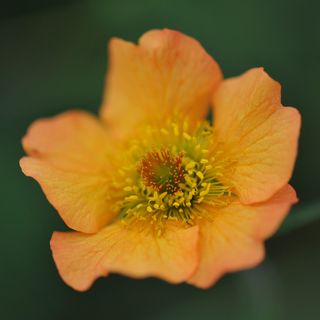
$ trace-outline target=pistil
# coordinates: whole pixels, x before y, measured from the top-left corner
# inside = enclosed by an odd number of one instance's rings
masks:
[[[158,192],[166,192],[172,194],[180,190],[179,185],[184,182],[184,170],[182,166],[182,161],[183,157],[182,153],[177,154],[179,155],[173,156],[167,149],[163,149],[159,151],[153,151],[146,154],[143,158],[138,166],[138,170],[144,183],[146,187],[150,187],[154,190]]]

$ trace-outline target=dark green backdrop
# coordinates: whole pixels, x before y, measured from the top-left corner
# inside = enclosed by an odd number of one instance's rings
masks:
[[[320,236],[320,152],[319,148],[320,132],[319,118],[320,32],[319,8],[317,1],[273,0],[264,1],[186,0],[100,0],[75,1],[41,0],[34,1],[13,0],[0,3],[0,64],[1,174],[0,289],[0,319],[221,319],[320,319],[320,258],[319,254]],[[173,286],[155,279],[137,281],[114,275],[98,281],[88,293],[78,293],[67,287],[58,276],[50,254],[49,241],[52,231],[66,229],[34,181],[23,176],[18,166],[18,160],[23,154],[19,140],[31,122],[40,117],[53,115],[69,108],[79,107],[96,112],[100,103],[106,63],[106,43],[112,35],[134,41],[149,28],[174,28],[196,37],[220,63],[226,76],[236,75],[254,66],[264,66],[269,73],[283,84],[283,103],[299,107],[303,117],[303,127],[298,161],[292,183],[298,191],[301,201],[295,208],[278,234],[267,242],[267,258],[261,266],[253,270],[225,276],[214,288],[204,291],[185,285]]]

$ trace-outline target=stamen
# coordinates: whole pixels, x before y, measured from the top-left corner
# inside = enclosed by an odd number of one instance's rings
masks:
[[[234,196],[231,186],[221,181],[226,181],[225,177],[226,169],[230,167],[230,163],[226,160],[221,151],[212,151],[213,130],[208,124],[201,124],[194,132],[189,132],[186,122],[181,126],[175,123],[169,123],[160,129],[148,127],[142,138],[134,141],[134,149],[130,148],[127,156],[129,160],[122,168],[119,176],[123,183],[117,181],[117,185],[121,185],[122,200],[119,200],[120,219],[126,221],[133,219],[140,223],[150,223],[161,235],[167,221],[177,221],[187,225],[193,225],[197,219],[210,219],[210,211],[205,208],[227,206]]]

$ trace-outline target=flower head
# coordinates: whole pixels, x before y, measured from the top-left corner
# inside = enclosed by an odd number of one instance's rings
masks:
[[[224,273],[252,267],[261,261],[264,255],[263,241],[274,233],[296,199],[295,191],[288,185],[296,156],[301,117],[296,109],[282,106],[280,98],[280,85],[269,77],[262,68],[251,69],[239,77],[223,80],[219,66],[195,40],[178,32],[169,30],[154,30],[144,34],[137,45],[117,39],[110,40],[110,65],[103,102],[99,118],[82,111],[70,111],[49,119],[41,119],[32,124],[22,142],[27,155],[20,162],[23,172],[38,181],[47,197],[73,232],[54,232],[51,241],[53,256],[60,274],[66,283],[78,290],[87,290],[96,278],[115,272],[138,278],[156,276],[173,283],[187,282],[203,288],[210,286]],[[210,104],[213,109],[213,125],[205,119]]]

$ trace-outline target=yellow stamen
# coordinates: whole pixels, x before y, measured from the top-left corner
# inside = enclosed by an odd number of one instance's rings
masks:
[[[119,179],[114,182],[114,187],[121,189],[116,193],[123,196],[119,203],[120,216],[122,220],[133,219],[152,224],[161,235],[167,220],[177,221],[187,225],[194,224],[195,219],[208,218],[205,213],[204,206],[207,205],[220,207],[228,205],[233,196],[230,186],[223,184],[221,181],[229,162],[223,162],[220,151],[213,152],[210,148],[213,137],[211,128],[206,124],[202,124],[194,131],[190,131],[187,123],[180,126],[176,123],[170,123],[160,129],[150,126],[145,130],[144,135],[132,142],[131,147],[120,157],[128,160],[119,171]]]

